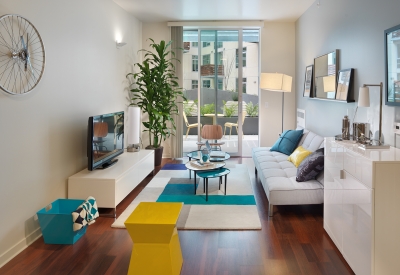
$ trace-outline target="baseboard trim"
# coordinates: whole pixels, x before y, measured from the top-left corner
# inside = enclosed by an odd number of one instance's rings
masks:
[[[33,232],[1,255],[0,256],[0,268],[2,267],[12,259],[40,237],[42,236],[40,228],[39,228]]]

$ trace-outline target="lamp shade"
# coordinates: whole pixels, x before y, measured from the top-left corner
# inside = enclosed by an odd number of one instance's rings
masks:
[[[323,80],[324,92],[335,92],[335,83],[336,79],[335,75],[330,75],[332,76],[327,76],[323,77]]]
[[[260,88],[264,90],[266,90],[278,92],[291,92],[292,82],[292,77],[284,74],[278,73],[261,73],[260,84]]]
[[[370,107],[370,101],[369,92],[369,88],[367,87],[360,87],[359,91],[358,106],[361,107]]]
[[[136,144],[140,143],[140,133],[141,115],[140,108],[136,106],[131,106],[129,107],[128,108],[128,136],[127,138],[128,144]]]

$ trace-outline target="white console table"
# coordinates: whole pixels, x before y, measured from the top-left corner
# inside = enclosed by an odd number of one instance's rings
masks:
[[[99,208],[114,208],[145,178],[154,170],[154,150],[142,150],[138,152],[125,152],[118,157],[118,162],[114,165],[106,169],[90,171],[86,169],[79,172],[68,179],[68,198],[86,199],[89,196],[93,196],[96,200],[97,204]]]
[[[325,147],[324,190],[324,228],[338,248],[350,266],[356,274],[399,274],[400,264],[400,150],[393,147],[389,149],[369,149],[365,150],[358,148],[357,144],[347,141],[336,141],[332,138],[325,138]]]

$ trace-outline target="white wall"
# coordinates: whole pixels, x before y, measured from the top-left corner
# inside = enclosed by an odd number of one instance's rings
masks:
[[[0,4],[0,14],[15,13],[28,18],[40,32],[46,48],[46,68],[43,78],[35,90],[27,96],[15,97],[0,93],[0,126],[1,132],[0,153],[0,221],[0,266],[39,235],[38,224],[32,219],[37,211],[58,198],[65,198],[67,194],[67,177],[87,167],[86,146],[87,120],[89,116],[127,109],[127,82],[125,75],[132,70],[132,64],[138,61],[137,50],[141,48],[141,22],[136,19],[110,0],[63,1],[29,0],[2,0]],[[129,44],[117,51],[115,43],[118,37]]]
[[[296,88],[295,84],[296,79],[295,74],[295,23],[282,23],[264,22],[264,28],[261,29],[261,73],[284,73],[293,77],[292,92],[284,94],[284,130],[295,129],[295,110]],[[272,146],[282,131],[282,93],[260,90],[260,117],[259,121],[260,125],[259,138],[260,142],[260,146]],[[266,102],[268,106],[266,109]]]
[[[313,58],[339,48],[339,69],[355,68],[354,88],[356,100],[358,99],[358,89],[363,84],[374,84],[385,83],[384,30],[394,26],[400,24],[398,13],[400,9],[400,1],[396,0],[355,0],[351,1],[339,0],[336,1],[321,1],[319,9],[315,3],[296,21],[296,75],[297,79],[296,86],[297,106],[306,110],[306,127],[323,136],[333,136],[341,133],[342,119],[349,108],[350,119],[353,120],[353,113],[356,107],[356,102],[351,104],[320,101],[302,97],[303,91],[305,67],[313,63]],[[370,88],[371,102],[371,108],[359,108],[356,120],[358,122],[372,122],[374,132],[378,130],[379,122],[379,88]],[[400,107],[383,106],[383,132],[385,143],[394,144],[393,121],[400,121]]]

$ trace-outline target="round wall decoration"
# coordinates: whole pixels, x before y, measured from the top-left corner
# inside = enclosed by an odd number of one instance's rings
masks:
[[[12,14],[8,14],[0,17],[0,88],[7,93],[13,95],[20,95],[29,93],[35,88],[40,81],[43,75],[45,67],[45,50],[43,42],[39,33],[30,21],[20,15]]]

